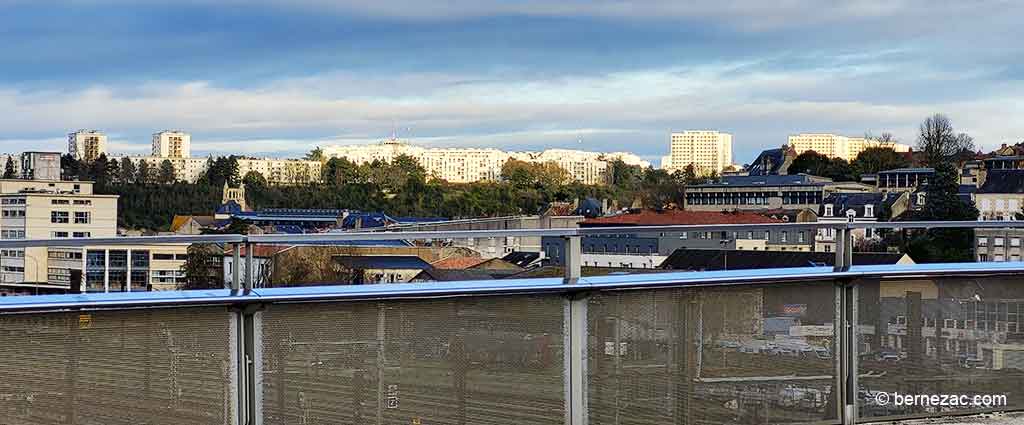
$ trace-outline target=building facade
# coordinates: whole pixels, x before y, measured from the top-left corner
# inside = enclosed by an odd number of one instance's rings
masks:
[[[898,143],[887,143],[861,137],[849,137],[828,133],[803,133],[789,136],[789,143],[799,154],[808,151],[813,151],[831,158],[840,158],[852,163],[860,153],[869,148],[880,147],[887,147],[901,153],[910,152],[910,146]]]
[[[574,228],[585,218],[579,215],[559,216],[534,215],[530,216],[518,216],[457,220],[408,225],[388,226],[390,230],[437,232],[482,230],[542,229],[549,228]],[[542,252],[542,245],[541,238],[536,236],[507,236],[504,237],[453,238],[444,242],[450,246],[470,249],[479,253],[482,258],[499,258],[513,252]]]
[[[191,138],[190,134],[180,131],[170,131],[166,130],[153,134],[152,140],[152,156],[156,157],[171,158],[190,158],[190,153]]]
[[[86,161],[92,161],[107,153],[107,136],[102,132],[95,130],[84,130],[84,129],[68,134],[68,153],[73,157],[79,160]]]
[[[661,167],[671,172],[685,170],[687,166],[692,165],[698,175],[714,172],[720,173],[733,165],[732,150],[732,134],[716,131],[702,130],[671,133],[670,138],[670,152],[668,156],[663,157]]]
[[[817,210],[822,201],[829,193],[846,189],[839,189],[837,184],[826,178],[800,174],[777,176],[773,175],[759,176],[726,176],[716,183],[690,185],[685,188],[685,209],[694,211],[759,210],[773,210],[782,209],[789,210],[808,209]]]
[[[292,159],[254,158],[238,158],[239,175],[244,176],[251,171],[259,172],[270,184],[297,184],[321,181],[322,163],[318,161],[311,161]],[[126,158],[133,162],[137,168],[141,162],[146,162],[151,170],[156,170],[165,160],[171,163],[174,168],[177,180],[194,183],[204,176],[209,164],[210,158],[174,157],[148,156],[141,157],[135,156],[126,156],[121,159]]]
[[[630,165],[646,167],[650,164],[633,154],[623,152],[603,153],[561,149],[553,149],[540,152],[507,152],[490,148],[426,148],[412,145],[397,139],[390,139],[377,144],[341,146],[328,146],[323,148],[324,155],[333,158],[344,158],[358,164],[365,164],[378,161],[391,163],[397,156],[404,155],[414,158],[426,171],[428,176],[454,183],[467,183],[483,181],[498,181],[501,176],[501,169],[508,160],[513,159],[536,163],[553,162],[565,169],[573,180],[587,184],[602,184],[606,182],[608,163],[618,159]]]

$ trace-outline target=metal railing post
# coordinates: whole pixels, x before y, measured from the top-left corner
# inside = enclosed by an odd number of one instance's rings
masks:
[[[231,288],[233,291],[237,291],[241,288],[240,284],[241,280],[241,258],[240,254],[241,248],[241,244],[235,243],[233,247],[233,256],[232,261],[233,261],[231,270],[232,274]]]
[[[565,399],[567,408],[565,420],[566,425],[584,425],[588,424],[587,389],[587,360],[588,326],[587,314],[588,298],[585,293],[570,293],[565,305],[563,336],[565,340]],[[582,265],[581,236],[565,236],[564,241],[564,261],[565,271],[564,282],[568,285],[577,285],[581,277]]]
[[[836,282],[836,302],[837,324],[835,328],[837,333],[835,338],[838,363],[837,365],[838,405],[841,420],[844,425],[850,425],[855,424],[858,416],[859,379],[858,362],[859,350],[857,337],[858,315],[858,293],[856,284],[845,279]]]
[[[253,244],[247,241],[246,240],[245,246],[246,250],[245,263],[245,270],[244,291],[248,292],[252,290],[254,286],[255,280],[253,268]]]

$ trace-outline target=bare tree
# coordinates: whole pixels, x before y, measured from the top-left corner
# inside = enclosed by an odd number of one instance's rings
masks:
[[[924,156],[925,164],[931,167],[937,167],[944,164],[957,164],[966,155],[974,151],[973,138],[964,133],[956,133],[948,117],[941,114],[935,114],[921,123],[917,144],[917,148]]]

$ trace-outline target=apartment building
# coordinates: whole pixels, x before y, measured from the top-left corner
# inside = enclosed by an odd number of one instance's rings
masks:
[[[271,184],[289,184],[313,182],[321,181],[322,164],[318,161],[310,161],[291,159],[257,158],[238,158],[239,175],[244,176],[251,171],[259,172]],[[165,160],[171,163],[174,168],[176,177],[178,180],[194,183],[205,175],[210,158],[147,156],[141,157],[125,156],[137,166],[142,162],[146,162],[150,169],[157,169]]]
[[[732,135],[724,132],[706,130],[671,133],[670,140],[670,154],[662,158],[661,168],[670,171],[681,171],[692,164],[697,174],[704,174],[712,172],[720,173],[727,168],[733,166],[732,149]]]
[[[837,183],[828,178],[799,174],[798,175],[726,176],[716,183],[690,185],[685,188],[685,209],[694,211],[761,210],[802,210],[806,209],[817,210],[823,199],[831,193],[840,192],[873,192],[873,187],[857,183]]]
[[[96,159],[107,152],[107,136],[102,132],[95,130],[84,130],[84,129],[68,134],[68,153],[73,157],[79,160],[86,161],[92,161]]]
[[[397,139],[390,139],[377,144],[367,145],[331,146],[322,148],[326,157],[344,158],[358,164],[371,163],[375,161],[390,162],[400,155],[413,156],[431,177],[455,183],[468,183],[482,181],[495,181],[500,179],[502,166],[510,159],[539,163],[544,162],[554,162],[566,170],[573,180],[588,184],[602,184],[606,182],[608,163],[618,158],[627,164],[648,167],[648,163],[637,156],[626,152],[603,153],[562,149],[553,149],[540,152],[507,152],[490,148],[426,148],[412,145]]]
[[[181,131],[170,131],[166,130],[153,134],[152,139],[152,156],[156,157],[171,158],[190,158],[191,135]]]
[[[868,139],[861,137],[849,137],[828,133],[802,133],[795,135],[791,135],[788,142],[799,154],[808,151],[813,151],[827,156],[831,158],[841,158],[851,163],[865,149],[876,147],[888,147],[897,152],[910,152],[910,146],[898,143],[884,143],[874,139]]]

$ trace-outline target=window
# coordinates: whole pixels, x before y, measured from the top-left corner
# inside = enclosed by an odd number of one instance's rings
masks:
[[[680,235],[680,239],[684,240],[688,239],[688,232],[682,232]]]
[[[979,254],[978,261],[981,262],[988,262],[988,255],[986,254]]]
[[[994,246],[999,247],[1005,246],[1004,245],[1004,238],[1000,237],[995,237],[994,240],[993,238]]]
[[[748,231],[747,234],[747,239],[751,239],[750,240],[754,239],[754,232],[752,231]]]
[[[87,205],[85,206],[91,205],[91,200],[74,200],[73,203],[75,205]]]
[[[70,201],[66,199],[54,199],[50,201],[52,205],[69,205]]]
[[[51,232],[51,238],[67,238],[69,234],[67,233],[69,232],[58,232],[54,231],[56,232]]]
[[[1011,238],[1010,241],[1010,246],[1013,247],[1020,247],[1020,238]]]
[[[788,238],[788,231],[782,231],[780,235],[780,241],[784,243],[787,242]]]
[[[981,247],[987,247],[988,238],[986,237],[979,237],[978,240],[978,246]]]
[[[770,241],[770,231],[765,231],[764,234],[764,240],[768,241],[769,239]]]
[[[90,224],[90,212],[74,212],[74,224]]]
[[[75,238],[86,238],[91,237],[91,232],[73,232],[72,236]]]
[[[154,253],[153,255],[153,259],[156,260],[174,260],[174,254],[170,254]]]
[[[798,233],[798,242],[805,242],[805,232],[802,231]]]
[[[65,211],[51,211],[51,223],[69,223],[69,213]]]
[[[824,214],[826,217],[830,217],[834,215],[833,205],[831,204],[826,204],[824,210]]]
[[[874,217],[874,206],[869,204],[865,205],[865,209],[864,216],[867,217]]]

